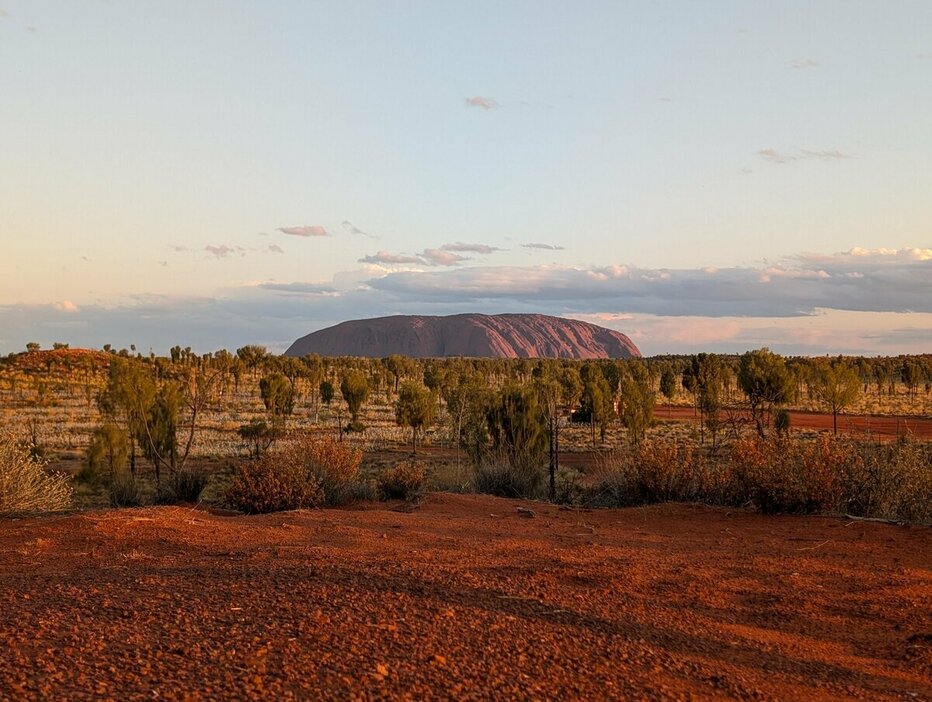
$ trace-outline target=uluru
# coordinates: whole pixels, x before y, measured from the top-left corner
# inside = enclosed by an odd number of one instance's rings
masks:
[[[325,356],[348,356],[380,358],[395,354],[418,358],[463,357],[524,358],[569,358],[584,359],[641,357],[640,351],[630,339],[622,333],[582,321],[539,314],[460,314],[447,316],[403,315],[348,321],[309,334],[295,341],[284,353],[289,356],[302,356],[314,353]]]

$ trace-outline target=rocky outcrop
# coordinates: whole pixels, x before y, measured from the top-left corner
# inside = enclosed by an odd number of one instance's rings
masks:
[[[641,356],[639,350],[625,334],[585,322],[537,314],[503,314],[499,315],[462,314],[449,316],[396,316],[348,321],[310,334],[295,341],[285,353],[291,356],[301,356],[314,353],[327,356],[351,356],[380,358],[394,354],[418,358],[455,357],[541,358],[546,357],[571,358],[628,358]]]

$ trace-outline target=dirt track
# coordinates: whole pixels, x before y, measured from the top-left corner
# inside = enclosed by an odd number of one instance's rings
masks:
[[[860,436],[870,436],[874,438],[894,438],[908,434],[918,439],[925,440],[932,440],[932,418],[907,416],[875,416],[839,414],[838,419],[838,430],[840,434]],[[792,428],[825,431],[833,431],[833,418],[831,414],[793,410],[789,412]],[[662,405],[655,408],[654,419],[698,422],[698,417],[691,407]],[[744,413],[740,415],[750,420],[750,413]]]
[[[666,506],[618,511],[574,512],[535,504],[536,518],[520,517],[517,502],[477,496],[434,495],[414,513],[374,508],[290,513],[260,517],[223,517],[180,507],[114,511],[53,518],[0,521],[0,699],[208,699],[246,697],[361,699],[383,698],[526,699],[932,699],[932,530],[825,518],[773,517],[701,507]]]

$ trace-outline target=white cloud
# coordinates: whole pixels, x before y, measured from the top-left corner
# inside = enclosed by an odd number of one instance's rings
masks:
[[[303,237],[323,237],[330,236],[330,234],[324,226],[318,225],[304,225],[306,226],[286,227],[282,227],[277,230],[288,235]]]
[[[444,251],[475,253],[485,255],[491,254],[502,249],[485,244],[474,244],[459,242],[445,244],[440,247]]]
[[[558,245],[554,245],[546,243],[528,243],[520,245],[524,248],[533,249],[555,251],[560,251],[565,250],[565,247]]]

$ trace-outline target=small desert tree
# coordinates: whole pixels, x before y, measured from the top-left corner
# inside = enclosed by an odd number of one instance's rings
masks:
[[[412,452],[416,454],[418,433],[425,427],[431,424],[434,420],[436,404],[431,392],[424,386],[412,381],[407,381],[401,384],[395,406],[395,418],[398,425],[412,428]]]
[[[854,403],[859,394],[860,382],[856,370],[840,357],[832,362],[823,361],[816,368],[814,388],[817,396],[827,407],[833,416],[833,432],[837,436],[837,417],[839,413]]]
[[[652,421],[655,398],[647,372],[642,365],[633,365],[630,375],[623,377],[620,384],[621,389],[618,410],[619,418],[628,431],[632,443],[638,444],[644,439],[646,432]]]
[[[365,373],[359,370],[350,370],[343,376],[340,387],[342,397],[346,403],[351,416],[350,428],[354,431],[362,431],[365,427],[359,420],[360,411],[368,398],[369,390],[369,384]]]
[[[771,352],[766,348],[758,349],[741,355],[737,376],[738,385],[747,397],[758,434],[761,438],[765,438],[764,417],[774,406],[781,405],[790,400],[794,390],[792,379],[782,358],[778,355]]]

